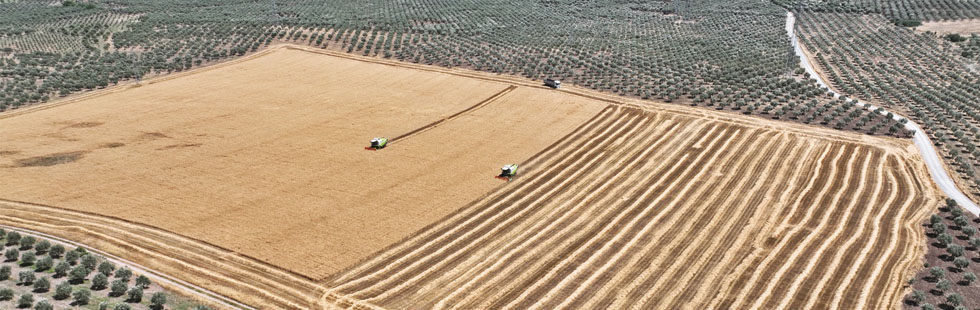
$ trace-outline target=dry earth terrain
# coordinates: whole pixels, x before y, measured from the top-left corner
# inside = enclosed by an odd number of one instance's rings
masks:
[[[866,136],[679,106],[646,105],[576,89],[553,92],[519,79],[380,61],[359,61],[289,49],[274,49],[244,60],[67,103],[0,115],[0,223],[73,238],[262,308],[538,308],[675,308],[898,309],[906,280],[914,273],[926,239],[918,225],[939,197],[909,141]],[[491,178],[502,163],[522,162],[521,175],[508,184]],[[391,147],[374,153],[362,150],[372,136],[394,137]]]
[[[944,21],[929,22],[925,22],[920,26],[916,27],[915,30],[922,32],[930,31],[941,34],[955,33],[968,36],[971,34],[976,33],[980,34],[980,19],[970,19],[966,20]]]

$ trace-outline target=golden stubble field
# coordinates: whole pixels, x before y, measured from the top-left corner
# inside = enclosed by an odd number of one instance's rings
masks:
[[[924,233],[919,224],[939,200],[913,148],[900,140],[832,137],[827,130],[805,133],[792,130],[625,108],[610,108],[534,162],[542,167],[389,250],[327,280],[327,299],[347,308],[433,309],[899,309],[905,280],[914,273],[922,257]]]
[[[99,213],[159,227],[218,245],[316,279],[328,275],[402,239],[502,184],[493,178],[502,164],[518,162],[540,151],[601,110],[604,104],[573,96],[499,83],[343,59],[295,50],[284,49],[244,62],[53,108],[0,119],[2,198]],[[398,140],[381,152],[364,151],[369,139],[378,136],[395,137],[465,110],[503,91],[508,91],[492,102],[421,133]]]
[[[547,90],[525,80],[339,55],[325,56],[291,47],[273,49],[247,59],[71,103],[0,115],[0,223],[35,229],[84,241],[261,308],[328,308],[584,309],[607,308],[736,309],[898,309],[904,282],[919,266],[925,238],[919,225],[940,197],[909,141],[874,137],[678,106],[628,100],[568,87],[565,91]],[[522,162],[521,176],[508,183],[491,178],[503,163]],[[362,150],[372,136],[399,137],[385,151]]]

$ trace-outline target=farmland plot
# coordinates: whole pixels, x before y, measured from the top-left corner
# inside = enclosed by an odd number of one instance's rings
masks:
[[[0,115],[0,223],[80,240],[261,308],[571,308],[800,309],[895,308],[900,300],[902,281],[912,275],[924,236],[916,226],[938,197],[909,141],[867,136],[679,106],[647,104],[570,87],[561,91],[546,90],[525,80],[367,59],[363,62],[281,48],[235,63],[116,90],[69,104],[54,104]],[[522,163],[521,173],[509,184],[490,178],[503,163]],[[390,147],[376,153],[362,150],[373,136],[395,137]]]
[[[0,173],[3,177],[0,198],[44,204],[107,215],[151,225],[215,244],[318,280],[414,233],[501,184],[492,178],[503,164],[518,162],[535,154],[601,110],[604,104],[589,99],[507,84],[344,59],[283,48],[246,61],[51,108],[0,119]],[[420,128],[428,130],[398,140],[381,152],[368,152],[363,149],[375,135],[393,138]]]
[[[916,225],[936,198],[922,167],[901,141],[885,140],[873,145],[857,140],[823,138],[801,133],[670,114],[610,108],[532,163],[523,177],[401,244],[330,279],[328,299],[346,307],[492,309],[884,309],[898,307],[903,280],[913,273],[923,236]]]

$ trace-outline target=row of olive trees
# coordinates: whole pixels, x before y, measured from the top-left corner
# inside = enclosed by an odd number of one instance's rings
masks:
[[[903,114],[922,125],[924,130],[943,152],[958,174],[977,191],[980,183],[980,113],[980,73],[971,69],[971,61],[963,58],[944,46],[944,42],[934,36],[919,34],[893,25],[884,17],[853,14],[839,14],[799,12],[800,30],[804,44],[814,55],[820,68],[824,68],[830,82],[842,93],[887,107]]]
[[[932,266],[928,263],[923,264],[929,271],[922,279],[927,283],[931,283],[930,294],[921,289],[916,289],[910,292],[906,299],[914,305],[918,306],[922,309],[936,309],[935,305],[929,301],[938,300],[950,309],[966,310],[965,302],[976,303],[965,300],[962,289],[974,285],[978,278],[977,274],[972,271],[968,271],[972,261],[968,256],[972,253],[980,252],[980,239],[977,235],[977,229],[972,223],[968,215],[964,213],[954,200],[947,198],[946,205],[940,208],[940,213],[931,216],[928,223],[928,237],[932,240],[931,249],[938,249],[945,253],[939,255],[940,261],[947,266],[940,265]],[[909,285],[915,285],[918,280],[914,278],[909,280]],[[963,242],[958,240],[968,240],[965,246],[959,244]]]
[[[15,279],[11,265],[0,266],[0,302],[16,299],[15,303],[21,308],[33,307],[37,310],[51,309],[51,303],[44,299],[35,302],[35,294],[45,295],[53,289],[52,298],[56,300],[70,300],[75,305],[87,305],[93,296],[93,292],[109,289],[107,297],[124,297],[126,303],[120,303],[113,309],[129,309],[130,305],[140,303],[143,299],[143,291],[151,286],[151,280],[144,275],[134,276],[133,271],[125,267],[118,268],[111,262],[87,252],[84,248],[76,248],[68,251],[64,246],[17,232],[0,229],[0,248],[3,252],[4,263],[13,264],[20,267]],[[156,292],[150,298],[150,304],[152,309],[163,309],[168,300],[164,292]],[[5,282],[31,288],[29,292],[24,292],[18,297],[12,288],[3,288]],[[134,279],[133,286],[129,287],[130,279]],[[108,304],[100,305],[100,309],[104,309]],[[110,283],[110,277],[115,279]]]
[[[114,84],[124,80],[179,71],[251,52],[280,40],[368,55],[449,67],[462,67],[535,79],[558,78],[572,84],[626,96],[705,106],[727,111],[795,121],[875,134],[907,135],[896,122],[879,113],[854,108],[849,102],[834,100],[801,72],[783,30],[785,15],[783,8],[770,3],[746,0],[685,3],[594,1],[543,2],[507,1],[336,1],[280,0],[273,7],[271,2],[235,2],[212,0],[188,2],[119,0],[90,10],[18,3],[0,22],[19,22],[41,32],[57,34],[50,39],[76,42],[99,41],[99,48],[55,53],[16,49],[0,63],[0,109],[7,109]],[[9,35],[3,38],[13,42],[31,37],[23,35]]]

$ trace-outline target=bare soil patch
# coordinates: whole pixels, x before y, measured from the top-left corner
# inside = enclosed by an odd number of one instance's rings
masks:
[[[82,158],[86,151],[76,151],[72,152],[65,152],[45,155],[18,159],[14,160],[14,165],[17,167],[42,167],[58,165],[73,162]]]
[[[101,145],[101,147],[106,148],[113,148],[125,146],[125,143],[117,142],[109,142],[111,143],[106,143]]]
[[[100,126],[104,123],[100,122],[79,122],[77,123],[73,123],[69,125],[65,126],[65,128],[90,128]]]
[[[915,28],[916,31],[923,32],[930,31],[941,34],[947,34],[954,33],[963,35],[967,35],[975,33],[980,33],[980,19],[970,19],[968,20],[947,21],[925,22],[920,26]]]

